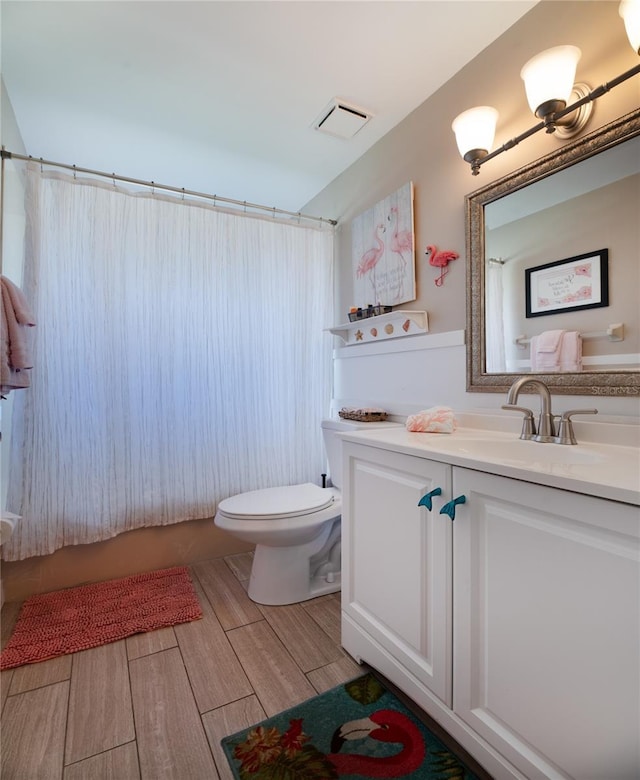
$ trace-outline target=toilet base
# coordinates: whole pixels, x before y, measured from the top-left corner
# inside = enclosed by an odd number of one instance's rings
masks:
[[[301,602],[327,594],[337,592],[341,589],[340,554],[340,518],[336,523],[328,526],[318,538],[307,544],[293,548],[258,544],[255,549],[248,589],[248,595],[256,603],[267,605],[283,605]]]
[[[273,606],[278,605],[285,605],[304,601],[328,594],[340,591],[341,587],[341,573],[334,574],[332,583],[327,581],[327,575],[315,577],[311,580],[309,579],[308,570],[304,572],[305,585],[300,585],[296,582],[299,578],[293,571],[285,572],[281,570],[278,580],[274,581],[271,575],[271,563],[267,566],[269,575],[267,578],[261,577],[259,569],[255,574],[256,555],[260,552],[257,547],[254,556],[254,563],[248,589],[248,594],[252,601],[260,604]],[[278,548],[265,548],[273,550]]]

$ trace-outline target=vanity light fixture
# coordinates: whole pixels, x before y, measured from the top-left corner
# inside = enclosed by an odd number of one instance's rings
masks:
[[[632,47],[637,54],[640,54],[640,2],[637,0],[622,0],[619,7],[619,14],[624,21],[626,32]]]
[[[589,88],[582,84],[574,84],[577,64],[581,56],[581,51],[577,46],[563,45],[548,49],[531,58],[523,67],[520,74],[524,83],[528,102],[532,112],[543,121],[547,133],[555,132],[566,138],[576,135],[585,125],[589,118],[593,105],[590,101],[576,110],[561,117],[557,115],[566,108],[570,98],[575,92],[575,100],[581,99],[589,94]]]
[[[488,106],[479,106],[467,110],[456,117],[452,124],[460,154],[465,161],[477,166],[479,171],[479,165],[488,154],[488,150],[492,148],[498,116],[497,110]]]
[[[580,48],[571,45],[555,46],[542,52],[529,60],[523,67],[520,74],[525,84],[525,90],[531,110],[541,121],[523,133],[491,152],[498,115],[496,110],[487,106],[481,106],[470,109],[457,116],[452,124],[460,154],[466,162],[470,163],[472,174],[477,175],[482,164],[518,144],[523,140],[543,129],[548,133],[554,133],[563,138],[570,138],[581,131],[589,119],[594,101],[619,84],[640,73],[640,64],[626,71],[616,78],[591,91],[586,84],[574,83],[576,67],[581,55]],[[640,0],[622,0],[619,9],[631,46],[640,55]],[[572,97],[573,103],[567,105]]]

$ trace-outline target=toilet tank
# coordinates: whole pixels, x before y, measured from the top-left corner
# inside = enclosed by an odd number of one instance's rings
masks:
[[[387,421],[379,422],[362,422],[338,418],[322,419],[322,429],[330,476],[333,486],[340,489],[342,485],[342,445],[339,433],[350,431],[367,430],[383,427],[401,427],[401,424]]]

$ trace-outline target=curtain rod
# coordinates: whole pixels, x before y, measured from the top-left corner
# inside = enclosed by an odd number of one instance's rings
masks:
[[[74,172],[107,178],[113,180],[169,191],[182,195],[186,195],[211,200],[218,202],[241,207],[266,211],[275,216],[276,214],[291,217],[325,223],[333,226],[337,225],[337,220],[307,215],[300,212],[292,212],[276,208],[223,197],[162,184],[151,181],[140,180],[111,173],[108,173],[67,164],[50,161],[28,155],[13,153],[1,148],[0,153],[1,159],[12,159],[38,163],[44,165],[66,169]]]

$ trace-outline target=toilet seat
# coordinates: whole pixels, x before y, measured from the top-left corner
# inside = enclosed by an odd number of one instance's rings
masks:
[[[329,474],[333,477],[331,487],[322,488],[315,484],[307,483],[256,490],[231,496],[218,503],[214,525],[241,541],[254,546],[252,566],[247,591],[250,598],[259,604],[274,605],[292,604],[341,590],[341,527],[342,499],[340,490],[342,471],[341,432],[380,427],[402,427],[398,422],[364,423],[348,420],[323,420],[322,427]]]
[[[275,520],[303,516],[321,511],[331,506],[335,498],[335,492],[310,483],[304,483],[299,485],[261,489],[236,495],[224,500],[219,504],[218,511],[228,518],[242,520]]]

